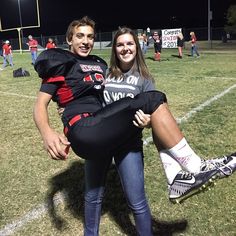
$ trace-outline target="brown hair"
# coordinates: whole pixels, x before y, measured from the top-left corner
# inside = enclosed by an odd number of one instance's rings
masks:
[[[74,28],[76,28],[82,26],[91,26],[94,30],[95,32],[95,23],[92,19],[87,16],[84,16],[84,17],[78,20],[75,20],[70,23],[67,29],[66,36],[67,41],[71,41],[72,40]]]
[[[131,29],[127,27],[119,27],[118,31],[115,34],[113,39],[111,56],[110,61],[110,65],[109,76],[114,77],[121,77],[123,73],[122,72],[119,66],[120,66],[120,62],[116,54],[116,48],[117,38],[122,35],[125,34],[131,34],[133,38],[136,45],[137,51],[136,58],[135,56],[135,61],[134,65],[132,69],[135,70],[137,70],[143,78],[148,79],[152,79],[154,83],[154,80],[148,69],[139,43],[138,38],[135,32]]]

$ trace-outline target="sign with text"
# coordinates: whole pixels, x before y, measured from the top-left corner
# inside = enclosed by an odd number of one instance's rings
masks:
[[[182,32],[182,29],[181,28],[177,28],[175,29],[163,29],[162,32],[162,48],[177,48],[177,35]]]

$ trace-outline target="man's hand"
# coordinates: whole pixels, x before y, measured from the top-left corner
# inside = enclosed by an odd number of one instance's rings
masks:
[[[57,160],[66,160],[67,158],[70,145],[70,143],[64,135],[58,133],[53,130],[49,130],[51,131],[46,133],[48,134],[43,135],[43,138],[44,146],[47,152],[48,152],[52,159]]]
[[[133,124],[138,127],[141,128],[150,128],[151,121],[151,117],[150,119],[151,115],[149,114],[145,114],[142,110],[138,110],[137,112],[136,110],[135,119],[134,121],[133,119]]]

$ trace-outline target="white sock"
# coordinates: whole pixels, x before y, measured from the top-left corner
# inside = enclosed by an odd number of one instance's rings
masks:
[[[178,162],[173,158],[167,150],[163,150],[159,152],[160,158],[164,169],[168,184],[171,184],[176,176],[182,168]]]
[[[183,169],[187,171],[195,174],[200,172],[201,160],[201,159],[192,149],[187,142],[185,138],[183,138],[179,143],[167,151],[171,152],[170,153],[183,168]]]

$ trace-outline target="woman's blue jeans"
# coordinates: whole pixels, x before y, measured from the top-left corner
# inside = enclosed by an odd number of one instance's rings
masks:
[[[198,49],[196,45],[193,45],[191,48],[191,56],[193,57],[195,53],[198,57],[199,56]]]
[[[151,215],[148,203],[145,195],[144,184],[144,171],[143,156],[142,152],[129,152],[126,156],[120,157],[114,157],[115,162],[116,166],[127,201],[128,205],[132,211],[134,217],[137,235],[144,236],[148,236],[152,235]],[[112,159],[108,158],[103,160],[86,160],[85,163],[85,223],[84,236],[95,236],[99,235],[99,228],[101,213],[101,209],[105,186],[106,178],[107,174],[109,170]]]

